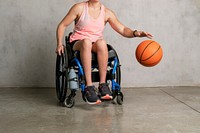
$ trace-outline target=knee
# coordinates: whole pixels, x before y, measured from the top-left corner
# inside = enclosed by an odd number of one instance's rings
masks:
[[[82,49],[85,50],[91,50],[92,48],[92,43],[90,39],[83,39],[82,42]]]
[[[100,51],[107,51],[107,44],[105,40],[101,39],[100,39],[96,41],[97,50]]]

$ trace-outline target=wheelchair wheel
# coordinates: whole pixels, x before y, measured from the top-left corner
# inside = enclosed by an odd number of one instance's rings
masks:
[[[116,51],[111,45],[107,44],[108,49],[109,53],[109,59],[112,63],[111,64],[112,67],[114,64],[113,65],[114,61],[113,59],[116,57],[117,59],[118,65],[116,69],[115,78],[115,82],[119,84],[120,86],[121,82],[121,72],[120,65],[121,67],[120,62]]]
[[[57,55],[56,64],[56,89],[57,97],[59,101],[60,102],[64,102],[64,99],[65,101],[67,91],[68,83],[67,76],[68,78],[68,59],[66,58],[66,54],[67,53],[60,55],[62,56]],[[66,52],[66,49],[65,51]]]
[[[121,92],[120,91],[117,95],[117,99],[116,100],[119,105],[122,105],[123,103],[123,93]]]
[[[119,65],[116,69],[116,81],[120,86],[121,82],[121,70]],[[119,60],[118,61],[119,63]]]
[[[117,68],[116,68],[116,72],[114,77],[115,82],[120,86],[121,83],[121,68],[120,68],[120,65],[117,66]],[[121,89],[120,90],[117,90],[117,89],[112,91],[113,99],[115,99],[117,95],[118,96],[119,93],[122,93],[120,92]],[[118,62],[119,62],[119,60],[118,57],[117,57]],[[120,64],[120,63],[119,63]]]
[[[63,105],[68,108],[72,108],[75,104],[75,99],[72,97],[68,97],[64,100]]]

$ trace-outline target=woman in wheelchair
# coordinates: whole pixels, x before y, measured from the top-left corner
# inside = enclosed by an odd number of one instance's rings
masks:
[[[108,60],[108,51],[107,44],[103,37],[103,33],[106,23],[109,23],[112,28],[117,32],[123,36],[128,38],[141,37],[146,37],[151,38],[152,34],[142,31],[133,30],[123,25],[117,18],[113,11],[107,8],[98,0],[89,0],[84,2],[73,5],[67,14],[59,24],[57,30],[57,44],[56,53],[60,55],[64,52],[63,42],[63,38],[66,27],[70,25],[73,22],[75,22],[74,30],[70,37],[70,46],[73,51],[80,51],[80,57],[84,72],[85,75],[86,85],[84,92],[86,100],[89,104],[99,104],[102,100],[107,99],[105,100],[113,99],[113,97],[106,81],[107,66]],[[100,78],[98,90],[100,95],[100,97],[96,94],[95,87],[92,82],[91,69],[91,65],[92,52],[97,53],[97,58],[99,69],[99,76]]]

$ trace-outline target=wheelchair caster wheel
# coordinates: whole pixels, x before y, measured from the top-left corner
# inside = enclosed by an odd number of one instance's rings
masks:
[[[72,96],[72,98],[67,97],[64,101],[63,103],[65,107],[70,108],[72,108],[75,104],[75,100]]]
[[[119,105],[122,105],[123,103],[123,96],[122,92],[119,92],[119,94],[117,94],[117,99],[116,100]]]

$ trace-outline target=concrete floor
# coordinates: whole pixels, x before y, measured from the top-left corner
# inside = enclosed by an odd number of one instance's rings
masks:
[[[108,102],[104,102],[99,105],[89,105],[83,102],[80,95],[80,90],[76,98],[76,103],[74,107],[70,109],[69,108],[61,107],[57,102],[55,90],[51,88],[0,88],[0,133],[200,133],[200,87],[166,87],[162,88],[136,88],[122,89],[125,96],[124,103],[122,106]]]

